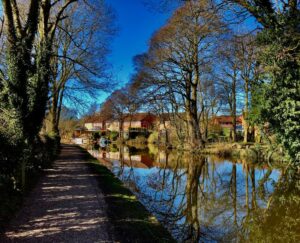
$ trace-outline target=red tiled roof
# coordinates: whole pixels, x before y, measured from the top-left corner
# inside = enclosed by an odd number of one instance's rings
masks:
[[[103,117],[99,115],[91,115],[93,116],[89,116],[84,119],[84,122],[87,123],[101,123],[105,121],[104,117]]]
[[[232,121],[232,116],[229,116],[223,115],[221,116],[217,116],[212,119],[215,121],[216,123],[216,121],[220,123],[231,123]],[[236,119],[237,122],[242,123],[242,116],[237,116]]]
[[[124,121],[141,121],[145,119],[146,118],[151,118],[155,119],[155,115],[154,115],[150,113],[135,113],[137,114],[128,115],[130,114],[125,115]]]
[[[186,113],[182,112],[180,113],[176,113],[178,114],[172,113],[174,114],[170,113],[164,113],[160,114],[155,118],[159,121],[169,121],[174,119],[174,118],[176,119],[178,117],[184,120],[186,119]]]

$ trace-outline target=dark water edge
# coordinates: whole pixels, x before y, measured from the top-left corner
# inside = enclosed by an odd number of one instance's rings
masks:
[[[131,147],[122,146],[90,151],[93,156],[101,159],[102,163],[118,176],[132,192],[136,194],[144,206],[160,220],[178,242],[300,242],[300,181],[297,172],[283,168],[275,169],[263,163],[259,165],[253,164],[249,161],[231,161],[215,156],[203,156],[175,151],[162,151],[157,148],[153,148],[141,150]]]

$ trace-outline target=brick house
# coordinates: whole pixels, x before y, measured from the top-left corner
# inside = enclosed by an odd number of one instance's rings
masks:
[[[211,124],[213,125],[217,125],[221,127],[222,128],[232,129],[233,127],[233,120],[231,116],[221,115],[223,116],[216,116],[212,118],[212,120]],[[236,117],[236,126],[238,131],[242,131],[243,129],[243,116],[241,115]]]
[[[137,129],[142,129],[149,130],[153,129],[156,120],[156,116],[150,113],[135,113],[137,114],[128,115],[130,114],[124,115],[123,127],[123,131],[129,131],[130,128],[132,130]],[[84,124],[84,128],[88,131],[107,131],[105,130],[114,131],[119,131],[120,127],[119,121],[110,119],[108,120],[104,119],[102,116],[98,115],[99,116],[91,116],[86,118]]]
[[[130,129],[139,129],[152,130],[155,124],[156,118],[156,116],[150,113],[137,113],[135,114],[126,116],[124,120],[123,126],[123,130],[126,131],[127,131]]]
[[[97,115],[95,116],[90,116],[85,119],[84,124],[84,128],[89,131],[105,131],[106,129],[106,122],[104,118],[101,116]]]

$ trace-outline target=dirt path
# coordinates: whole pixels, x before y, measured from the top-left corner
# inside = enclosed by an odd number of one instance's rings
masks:
[[[112,242],[112,228],[106,216],[106,207],[103,195],[97,184],[96,176],[89,169],[82,158],[82,152],[76,146],[68,145],[63,145],[59,158],[55,161],[52,169],[47,170],[46,174],[41,180],[26,200],[22,209],[15,219],[11,223],[11,225],[5,233],[5,239],[0,238],[0,242],[79,242],[83,243],[88,242]]]

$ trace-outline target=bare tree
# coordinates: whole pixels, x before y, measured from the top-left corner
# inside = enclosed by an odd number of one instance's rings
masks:
[[[238,56],[240,73],[241,79],[243,83],[244,103],[243,115],[244,123],[244,142],[249,142],[249,133],[254,135],[254,124],[251,124],[249,114],[251,107],[250,105],[252,97],[251,92],[253,88],[253,83],[257,81],[259,75],[259,71],[257,59],[257,54],[258,48],[255,43],[255,36],[246,35],[236,38],[236,40],[238,47]],[[251,133],[250,130],[250,124],[252,126]]]
[[[100,110],[100,114],[110,120],[114,120],[118,121],[118,122],[119,137],[121,141],[123,138],[123,126],[125,118],[128,116],[127,104],[127,100],[128,98],[126,94],[123,90],[115,90],[108,98],[103,104]]]
[[[123,137],[123,126],[125,119],[129,119],[130,123],[129,126],[129,130],[131,125],[133,115],[141,108],[141,100],[142,96],[139,96],[139,88],[137,83],[128,83],[124,88],[114,91],[102,105],[100,110],[100,114],[104,117],[109,120],[109,119],[118,121],[119,127],[119,137],[122,141]]]
[[[99,91],[105,91],[108,87],[107,79],[111,78],[108,72],[109,68],[106,59],[106,57],[109,51],[108,42],[114,33],[114,28],[112,23],[113,19],[113,13],[105,3],[101,1],[98,5],[87,4],[76,5],[69,10],[70,17],[61,22],[56,33],[55,46],[55,53],[52,55],[50,96],[51,100],[50,111],[52,123],[52,131],[55,135],[59,133],[58,129],[61,109],[65,98],[78,104],[86,103],[86,96],[91,96],[95,98]]]
[[[202,94],[204,86],[202,80],[210,63],[213,51],[213,45],[214,41],[222,32],[224,27],[221,21],[219,14],[213,4],[209,1],[199,2],[192,1],[187,3],[182,7],[177,10],[167,24],[155,34],[151,41],[149,53],[147,55],[146,67],[145,69],[149,74],[153,83],[152,90],[154,89],[156,97],[168,96],[169,104],[174,104],[179,113],[185,112],[185,118],[190,147],[194,149],[203,147],[204,143],[202,131],[199,126],[199,119],[204,111],[199,104],[199,100],[203,98]],[[202,108],[204,104],[202,101]]]
[[[244,142],[248,142],[250,130],[250,120],[249,116],[250,108],[251,94],[253,83],[258,77],[258,68],[256,55],[257,49],[254,42],[254,36],[247,35],[233,35],[227,39],[224,46],[223,42],[219,49],[219,62],[216,71],[216,75],[220,85],[220,88],[223,90],[222,95],[224,101],[223,105],[225,109],[227,107],[232,118],[232,122],[233,126],[232,131],[232,140],[236,142],[236,126],[237,114],[239,110],[243,109]],[[252,129],[251,133],[253,134],[254,124],[252,124]]]
[[[225,42],[227,44],[222,43],[222,47],[219,48],[219,53],[220,57],[219,68],[217,71],[217,78],[221,87],[223,90],[223,97],[225,106],[227,106],[232,119],[232,126],[231,135],[234,142],[237,140],[236,124],[237,118],[237,110],[239,91],[241,86],[240,67],[240,63],[238,57],[238,48],[237,43],[234,39],[230,38]]]

